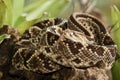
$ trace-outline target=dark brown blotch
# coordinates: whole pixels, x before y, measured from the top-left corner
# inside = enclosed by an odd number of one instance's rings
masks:
[[[104,38],[103,43],[105,45],[114,45],[115,44],[112,39],[111,37],[106,35]]]
[[[45,47],[46,52],[49,53],[51,52],[49,47]]]
[[[36,57],[32,57],[28,64],[28,65],[31,70],[34,69],[38,69],[39,66],[42,66],[42,62],[41,65],[39,61]]]
[[[71,41],[71,40],[66,39],[64,42],[66,43],[64,44],[68,44],[68,48],[69,48],[72,54],[78,54],[79,53],[79,49],[80,49],[84,46],[80,43]]]
[[[104,52],[105,50],[101,45],[100,47],[96,49],[96,53],[100,56],[104,56]]]
[[[55,43],[55,40],[56,42],[59,38],[60,37],[49,32],[47,32],[47,41],[48,45],[52,45],[52,47]]]
[[[81,63],[81,60],[77,58],[72,61],[78,64]]]
[[[39,22],[33,25],[34,26],[38,26],[39,28],[44,29],[44,28],[54,25],[52,24],[54,23],[49,20],[46,20]],[[46,24],[47,24],[47,25],[46,26]]]
[[[89,50],[90,48],[92,52],[95,53],[96,51],[96,54],[100,55],[98,56],[103,56],[105,54],[103,54],[105,50],[104,49],[102,46],[92,45],[88,45],[87,47]]]

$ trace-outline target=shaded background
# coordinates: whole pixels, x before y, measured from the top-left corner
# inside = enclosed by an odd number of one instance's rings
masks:
[[[118,9],[119,8],[120,9],[120,0],[96,0],[96,5],[95,8],[98,8],[99,10],[103,15],[106,16],[106,18],[108,22],[111,25],[111,8],[113,5],[116,5]],[[73,3],[71,5],[72,8],[70,9],[71,10],[71,13],[75,11],[79,11],[80,10],[80,0],[73,0]],[[39,1],[39,0],[25,0],[25,6],[32,3],[32,2]],[[64,16],[68,16],[68,14]],[[73,10],[75,10],[73,11]],[[86,0],[85,0],[86,1]]]

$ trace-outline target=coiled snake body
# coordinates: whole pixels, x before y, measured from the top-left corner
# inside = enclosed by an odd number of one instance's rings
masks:
[[[116,46],[109,34],[105,28],[105,26],[96,18],[95,17],[85,13],[73,13],[69,18],[68,20],[59,18],[46,20],[40,22],[34,25],[27,30],[16,44],[17,46],[17,50],[14,56],[13,55],[12,63],[17,69],[22,70],[24,69],[27,70],[42,73],[48,73],[53,72],[65,67],[78,68],[86,68],[90,67],[95,66],[106,69],[110,69],[111,68],[116,56]]]

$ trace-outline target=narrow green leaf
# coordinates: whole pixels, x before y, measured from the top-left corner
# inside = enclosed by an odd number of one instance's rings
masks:
[[[16,27],[19,31],[21,35],[23,34],[25,30],[29,28],[30,26],[34,24],[36,20],[33,20],[29,21],[25,21],[20,24]]]
[[[64,8],[68,8],[69,7],[65,7],[69,5],[70,7],[70,2],[71,4],[72,0],[45,0],[45,2],[40,5],[39,6],[39,7],[31,12],[27,15],[27,20],[31,20],[35,19],[40,18],[44,15],[45,12],[48,13],[49,18],[53,17],[57,17],[62,13],[60,12],[66,9]],[[66,12],[68,11],[64,11]]]
[[[73,0],[67,0],[70,2],[66,2],[65,6],[66,5],[64,8],[64,9],[61,10],[59,14],[60,17],[67,18],[73,13],[74,9]]]
[[[6,14],[4,15],[6,15],[4,20],[4,24],[12,25],[13,20],[12,17],[13,16],[12,13],[12,8],[13,4],[12,0],[3,0],[7,8],[6,10]]]
[[[13,24],[12,22],[13,26],[14,26],[17,19],[21,16],[23,9],[24,4],[24,0],[13,0],[13,6],[12,10],[13,20]]]
[[[11,36],[7,34],[4,34],[0,36],[0,45],[4,40],[5,38],[9,38]]]
[[[55,2],[57,1],[55,0],[46,0],[46,2],[39,6],[37,9],[33,10],[33,12],[32,12],[29,14],[28,14],[26,19],[29,20],[33,20],[39,18],[39,16],[42,16],[46,9],[50,7],[51,7],[51,5]]]
[[[14,25],[14,28],[18,27],[19,25],[26,21],[26,18],[24,16],[20,16],[16,21]]]
[[[4,23],[12,26],[14,26],[14,25],[16,21],[19,17],[21,14],[23,10],[24,2],[24,0],[3,0],[5,4],[7,7],[6,13],[6,17],[4,21],[6,22]]]
[[[4,22],[5,15],[6,11],[6,7],[4,3],[5,2],[0,1],[0,26],[1,28]]]
[[[112,14],[112,22],[113,22],[113,24],[115,24],[114,28],[113,29],[114,32],[113,32],[113,37],[118,47],[118,51],[120,52],[120,36],[119,35],[120,34],[120,11],[117,8],[116,6],[114,6],[111,8],[111,14]],[[115,23],[116,23],[116,24]]]
[[[111,80],[120,80],[120,59],[118,60],[114,63],[114,65],[112,69],[112,77],[113,79]]]
[[[114,6],[111,8],[112,22],[113,22],[113,24],[115,24],[114,28],[113,28],[113,37],[118,49],[118,53],[120,53],[120,12],[116,6]],[[112,77],[113,79],[112,80],[120,80],[120,59],[119,60],[116,60],[116,62],[114,64],[113,68],[112,68]],[[116,23],[116,24],[115,23]]]
[[[3,0],[6,5],[8,9],[12,10],[13,1],[11,0]]]
[[[50,16],[51,17],[59,17],[63,15],[66,16],[70,16],[68,15],[72,14],[67,12],[72,11],[72,10],[74,8],[69,8],[72,6],[73,7],[72,2],[72,0],[60,0],[56,2],[55,2],[50,6],[52,7],[48,7],[46,11]],[[69,13],[66,15],[64,14]]]
[[[37,0],[39,1],[34,1],[36,2],[31,3],[28,5],[24,7],[24,11],[25,13],[29,13],[29,12],[34,10],[47,1],[45,0]]]

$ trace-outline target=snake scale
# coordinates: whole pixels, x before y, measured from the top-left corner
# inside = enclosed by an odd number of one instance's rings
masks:
[[[105,27],[100,20],[93,16],[89,14],[83,13],[76,13],[78,12],[74,13],[67,19],[56,18],[42,21],[35,24],[27,30],[25,32],[19,41],[16,42],[17,50],[15,54],[12,59],[12,62],[13,66],[19,70],[27,70],[40,73],[48,73],[53,72],[65,67],[75,68],[79,69],[93,67],[91,66],[96,66],[100,68],[109,69],[111,68],[113,63],[114,63],[116,55],[116,46]]]

